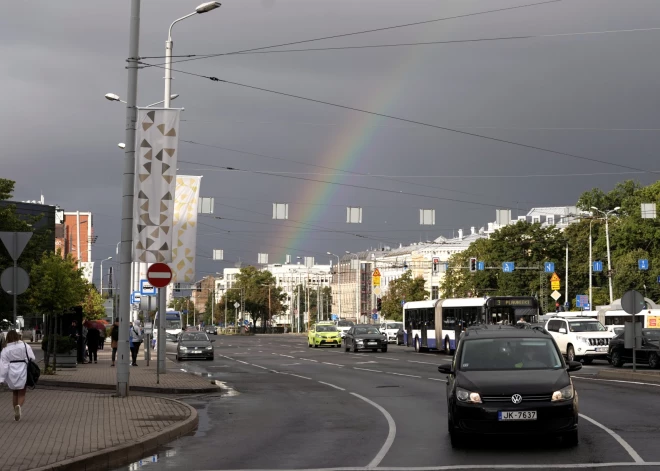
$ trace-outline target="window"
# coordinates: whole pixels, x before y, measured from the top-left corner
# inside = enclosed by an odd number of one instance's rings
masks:
[[[462,371],[485,370],[545,369],[557,369],[562,367],[561,360],[553,343],[550,339],[523,338],[498,338],[494,339],[480,339],[466,340],[462,349],[459,367]]]
[[[554,217],[551,216],[547,218],[547,223],[550,225],[554,225]]]
[[[571,333],[572,332],[597,332],[606,331],[606,329],[599,321],[595,320],[586,321],[572,322],[569,323]]]
[[[550,320],[548,324],[548,326],[547,330],[550,331],[554,332],[558,332],[559,329],[562,322],[558,320]]]

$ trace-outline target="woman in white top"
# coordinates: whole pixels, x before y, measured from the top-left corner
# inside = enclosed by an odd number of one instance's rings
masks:
[[[21,417],[21,408],[24,403],[26,394],[27,368],[27,358],[35,360],[34,354],[30,346],[21,341],[21,335],[14,330],[7,333],[7,343],[0,354],[0,383],[6,383],[9,388],[13,391],[13,403],[15,415],[15,420],[19,421]]]

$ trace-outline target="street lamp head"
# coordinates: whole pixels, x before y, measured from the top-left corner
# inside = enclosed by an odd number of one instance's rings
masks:
[[[105,259],[106,260],[110,260],[114,257],[111,256]]]
[[[216,1],[211,1],[213,2],[206,2],[202,4],[195,8],[196,13],[200,14],[208,12],[218,8],[221,6],[221,3]]]
[[[590,210],[591,209],[599,211],[599,209],[594,206],[591,206]]]
[[[106,95],[105,93],[105,98],[110,101],[120,101],[120,97],[116,94],[112,93],[107,93]]]
[[[125,147],[125,143],[118,143],[118,147],[122,149],[126,148]]]
[[[330,252],[327,252],[327,255],[334,255]]]
[[[349,251],[345,251],[346,254],[351,254],[351,252]]]

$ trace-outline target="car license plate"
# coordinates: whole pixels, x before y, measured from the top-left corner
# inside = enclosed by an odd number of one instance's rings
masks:
[[[537,411],[498,411],[498,421],[516,421],[537,420]]]
[[[596,352],[607,352],[608,348],[606,347],[596,347]]]
[[[374,345],[378,342],[373,341],[369,341],[368,344],[370,345]]]

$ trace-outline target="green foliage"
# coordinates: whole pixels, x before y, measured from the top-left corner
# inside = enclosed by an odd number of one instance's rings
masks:
[[[56,354],[67,354],[72,351],[75,351],[77,347],[75,340],[68,336],[61,335],[57,335],[56,342]],[[49,342],[50,336],[43,336],[42,343],[42,349],[45,353],[49,348]]]
[[[271,314],[274,316],[285,310],[286,306],[287,297],[280,287],[276,287],[276,281],[272,274],[268,271],[261,271],[252,266],[248,266],[241,269],[240,273],[236,275],[236,282],[233,287],[238,289],[228,290],[226,294],[228,305],[233,307],[233,305],[236,301],[240,302],[242,287],[244,294],[244,308],[256,324],[260,320],[264,321],[268,319],[269,305],[269,284],[270,286],[270,302]],[[224,311],[224,297],[221,302]],[[261,324],[264,326],[265,322]]]
[[[425,281],[423,277],[412,278],[412,270],[408,270],[400,277],[389,284],[387,293],[381,298],[382,302],[381,316],[389,320],[402,321],[402,310],[401,301],[409,302],[426,300],[429,296],[429,292],[424,289]]]
[[[77,268],[77,264],[70,254],[64,259],[60,255],[59,253],[46,253],[38,264],[33,267],[30,275],[33,286],[31,297],[32,304],[42,312],[50,314],[59,314],[72,307],[82,304],[88,291],[88,286],[82,275],[82,270]]]
[[[92,285],[87,284],[87,292],[82,303],[83,311],[85,318],[89,320],[94,320],[103,319],[106,317],[105,308],[101,296]]]

